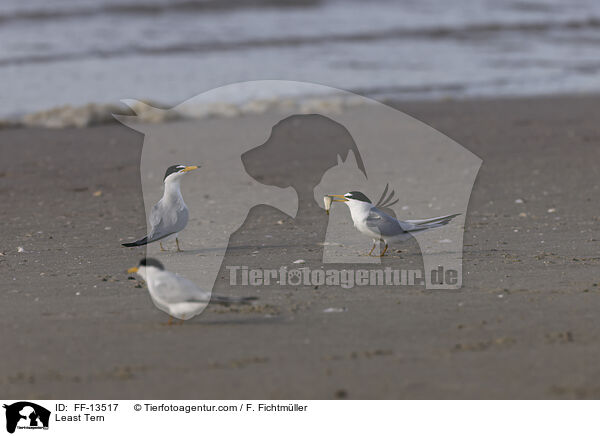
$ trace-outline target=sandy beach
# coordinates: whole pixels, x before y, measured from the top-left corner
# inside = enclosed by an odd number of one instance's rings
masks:
[[[600,304],[600,214],[597,204],[600,192],[600,97],[559,97],[399,103],[393,105],[452,138],[484,160],[472,192],[465,224],[463,286],[459,291],[430,291],[420,286],[400,288],[266,288],[253,291],[259,299],[255,306],[225,308],[212,305],[200,316],[179,326],[165,326],[166,316],[152,305],[144,286],[124,273],[142,257],[144,250],[121,248],[124,236],[137,235],[146,228],[139,169],[143,136],[120,124],[65,129],[7,128],[0,130],[0,192],[4,203],[0,211],[0,297],[3,358],[0,363],[0,390],[6,398],[39,399],[126,399],[159,398],[184,399],[294,399],[502,399],[599,398],[600,325],[596,321]],[[304,241],[285,239],[285,225],[275,226],[279,216],[267,216],[273,238],[293,247]],[[231,244],[227,256],[237,256],[257,250],[240,233]],[[419,248],[413,241],[403,250],[408,264],[420,264]],[[215,292],[232,294],[227,276],[215,286]],[[275,248],[262,252],[266,263],[280,255]],[[303,247],[306,261],[316,260],[317,250]],[[330,307],[347,309],[339,313],[323,312]]]

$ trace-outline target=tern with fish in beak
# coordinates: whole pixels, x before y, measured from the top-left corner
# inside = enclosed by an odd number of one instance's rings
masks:
[[[401,221],[387,214],[374,205],[368,197],[359,191],[352,191],[342,195],[337,195],[333,194],[329,196],[336,202],[344,202],[349,208],[354,225],[358,231],[372,238],[373,240],[373,246],[369,253],[370,257],[378,241],[382,240],[385,244],[384,250],[381,252],[380,257],[384,256],[388,248],[388,243],[403,242],[409,239],[412,235],[448,224],[452,219],[461,214],[453,214],[433,218],[417,220],[409,220]],[[384,203],[389,201],[393,194],[393,190],[389,198]],[[386,204],[388,206],[395,203],[396,202]],[[384,192],[384,197],[387,190],[387,186]]]

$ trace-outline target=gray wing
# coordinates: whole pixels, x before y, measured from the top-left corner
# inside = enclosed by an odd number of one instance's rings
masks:
[[[161,202],[160,201],[152,207],[150,214],[149,221],[150,229],[148,235],[148,239],[152,240],[156,240],[167,235],[161,235],[160,229],[162,221],[161,208]]]
[[[210,293],[202,290],[196,286],[193,282],[179,275],[169,272],[165,272],[160,279],[155,280],[154,292],[164,301],[169,304],[187,302],[209,302],[211,297]]]
[[[149,241],[155,241],[180,231],[186,226],[189,216],[189,212],[187,207],[167,207],[162,200],[155,204],[152,209],[149,217],[150,230],[148,237]]]
[[[399,235],[405,233],[408,229],[403,228],[398,220],[388,215],[377,208],[372,207],[366,220],[366,225],[373,230],[381,235],[382,237]]]

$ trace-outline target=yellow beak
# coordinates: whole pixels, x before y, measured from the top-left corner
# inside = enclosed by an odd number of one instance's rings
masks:
[[[138,267],[132,267],[127,270],[127,273],[131,274],[132,273],[136,273],[138,271]]]
[[[349,200],[343,195],[330,194],[329,196],[333,198],[331,199],[334,201],[342,202],[346,202]]]
[[[200,167],[198,166],[186,166],[183,170],[183,172],[187,172],[198,169]]]

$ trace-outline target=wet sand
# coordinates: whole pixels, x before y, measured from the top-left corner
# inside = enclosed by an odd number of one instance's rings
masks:
[[[600,323],[596,322],[600,304],[600,212],[597,205],[600,192],[600,97],[556,97],[550,98],[404,103],[395,106],[446,134],[484,160],[471,197],[465,228],[464,285],[460,291],[429,291],[421,287],[350,289],[329,288],[257,289],[258,304],[240,309],[210,306],[204,314],[180,326],[165,326],[166,315],[154,308],[139,281],[129,279],[125,269],[136,264],[144,251],[119,247],[124,237],[141,233],[146,225],[138,170],[143,136],[121,125],[55,130],[31,128],[0,130],[0,227],[1,336],[0,391],[5,398],[129,399],[260,398],[284,399],[373,398],[599,398]],[[418,265],[418,248],[413,242],[405,248],[405,258]],[[272,237],[285,239],[285,225],[272,225]],[[216,285],[215,291],[230,293],[227,276]],[[236,240],[240,250],[254,251],[239,234]],[[304,249],[303,258],[315,261],[318,250]],[[277,249],[264,250],[267,261],[277,258]],[[348,309],[339,313],[322,312],[331,307]],[[277,215],[262,215],[269,223],[278,221]]]

